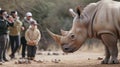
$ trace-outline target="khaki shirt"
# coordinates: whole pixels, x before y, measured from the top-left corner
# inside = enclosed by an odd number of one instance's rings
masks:
[[[22,22],[18,19],[16,20],[15,21],[13,27],[9,27],[9,35],[13,36],[20,35],[22,24]]]
[[[36,28],[37,29],[33,30],[31,28],[27,29],[27,31],[25,33],[25,38],[27,42],[28,45],[33,45],[33,46],[38,44],[40,39],[41,39],[41,35],[40,31]],[[36,43],[34,44],[29,44],[30,41],[34,41]]]

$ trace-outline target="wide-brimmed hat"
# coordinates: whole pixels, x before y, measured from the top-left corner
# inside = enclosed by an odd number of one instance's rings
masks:
[[[32,25],[38,25],[36,21],[34,20],[33,20],[29,23]]]

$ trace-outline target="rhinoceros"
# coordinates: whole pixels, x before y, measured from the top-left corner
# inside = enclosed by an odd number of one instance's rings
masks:
[[[105,57],[102,61],[101,63],[103,64],[107,64],[109,63],[113,64],[117,64],[119,63],[118,56],[118,51],[117,42],[120,38],[120,2],[115,1],[111,0],[101,0],[95,3],[91,3],[88,5],[87,5],[82,11],[80,6],[77,6],[76,11],[77,12],[72,11],[74,10],[72,9],[69,10],[72,15],[74,19],[73,18],[73,23],[72,28],[68,31],[61,30],[61,34],[63,35],[58,35],[53,33],[49,30],[47,28],[48,33],[54,38],[57,43],[61,45],[62,50],[67,53],[72,53],[78,50],[86,40],[88,38],[96,38],[100,39],[103,43],[105,47]]]

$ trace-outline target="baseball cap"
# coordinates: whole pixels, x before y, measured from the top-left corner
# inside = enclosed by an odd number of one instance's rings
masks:
[[[28,12],[27,11],[26,16],[32,16],[32,13],[30,12]]]

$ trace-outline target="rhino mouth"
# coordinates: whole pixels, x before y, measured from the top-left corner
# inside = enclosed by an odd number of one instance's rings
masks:
[[[68,53],[72,53],[76,51],[76,49],[74,47],[73,49],[63,50],[64,52]]]
[[[67,53],[72,53],[76,51],[77,49],[75,47],[69,46],[71,47],[66,47],[62,46],[62,50]]]

